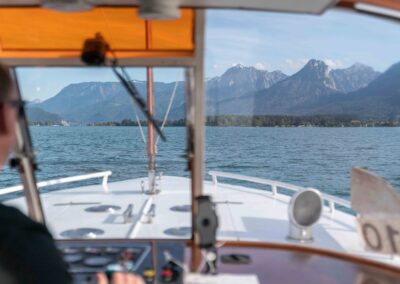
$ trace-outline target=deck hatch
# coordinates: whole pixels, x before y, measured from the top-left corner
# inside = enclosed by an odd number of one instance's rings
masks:
[[[164,231],[165,234],[168,235],[172,236],[181,237],[190,236],[191,232],[191,228],[189,227],[177,227],[175,228],[170,228]]]
[[[72,229],[64,231],[60,234],[62,237],[66,238],[79,239],[92,238],[96,238],[96,237],[104,234],[105,233],[103,230],[95,228],[80,228],[76,229]]]
[[[176,212],[191,212],[192,208],[192,206],[188,204],[186,205],[179,205],[171,207],[170,210]]]

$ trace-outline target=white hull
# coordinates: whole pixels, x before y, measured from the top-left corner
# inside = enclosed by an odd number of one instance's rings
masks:
[[[143,193],[141,183],[147,179],[135,179],[110,183],[106,186],[100,185],[87,186],[49,192],[41,194],[47,224],[56,239],[63,239],[62,233],[67,230],[82,228],[94,228],[103,230],[104,234],[97,236],[97,238],[119,239],[124,238],[153,239],[190,239],[191,211],[186,209],[190,208],[190,179],[181,177],[165,176],[158,182],[161,189],[159,194],[152,196]],[[321,219],[313,228],[314,241],[309,243],[300,243],[287,238],[289,227],[288,212],[289,196],[282,194],[274,194],[269,191],[206,181],[204,185],[204,194],[211,195],[216,207],[220,222],[218,237],[219,241],[230,240],[297,244],[352,254],[395,265],[400,266],[400,259],[374,253],[365,252],[361,246],[356,230],[356,223],[353,215],[337,210],[332,211],[330,206],[324,206],[324,212]],[[86,212],[87,208],[100,205],[114,205],[122,208],[113,212]],[[4,203],[15,206],[26,212],[26,206],[24,198],[17,198]],[[128,205],[133,203],[133,217],[130,223],[125,223],[123,214]],[[155,204],[155,215],[152,219],[149,213],[151,204]]]

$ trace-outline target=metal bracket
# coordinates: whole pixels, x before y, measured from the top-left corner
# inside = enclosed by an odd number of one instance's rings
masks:
[[[125,224],[128,223],[132,222],[133,212],[133,204],[129,204],[125,211],[123,213],[124,222]]]

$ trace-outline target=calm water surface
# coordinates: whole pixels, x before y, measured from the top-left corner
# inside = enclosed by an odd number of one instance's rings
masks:
[[[350,171],[353,166],[365,167],[384,177],[396,188],[400,188],[400,128],[273,128],[209,127],[206,131],[206,170],[216,170],[266,178],[317,188],[340,197],[349,198]],[[138,127],[32,127],[31,131],[39,165],[38,180],[57,178],[109,170],[113,172],[110,182],[145,176],[147,163],[144,145]],[[170,127],[165,130],[168,141],[164,143],[160,141],[158,145],[158,169],[168,175],[189,176],[183,156],[186,145],[186,128]],[[7,168],[0,173],[0,188],[19,184],[19,177],[14,170]],[[80,183],[84,184],[99,183],[94,180]]]

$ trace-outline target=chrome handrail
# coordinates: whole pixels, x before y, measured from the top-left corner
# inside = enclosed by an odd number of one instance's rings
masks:
[[[108,178],[112,175],[112,171],[103,171],[105,172],[101,172],[84,175],[62,178],[39,182],[37,184],[38,189],[50,186],[69,183],[74,182],[92,179],[97,178],[103,178],[102,180],[102,184],[105,190],[106,188],[107,190]],[[17,185],[19,186],[16,186],[0,189],[0,195],[3,195],[11,193],[19,192],[23,190],[23,186],[21,185]]]
[[[238,180],[251,182],[270,186],[271,188],[272,195],[275,196],[279,193],[278,188],[289,190],[295,192],[300,191],[306,189],[305,187],[297,186],[292,184],[271,180],[262,178],[247,176],[238,174],[216,171],[209,171],[208,173],[212,178],[213,185],[217,188],[218,184],[218,177],[228,178]],[[349,201],[321,192],[321,197],[322,195],[323,200],[328,202],[331,213],[335,212],[335,205],[338,204],[344,207],[351,209],[351,204]]]

